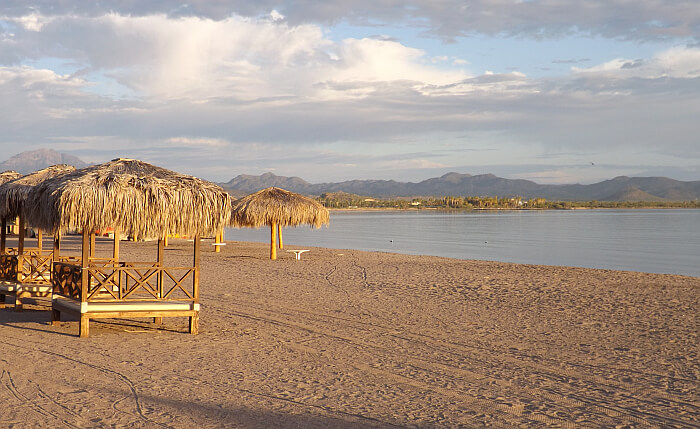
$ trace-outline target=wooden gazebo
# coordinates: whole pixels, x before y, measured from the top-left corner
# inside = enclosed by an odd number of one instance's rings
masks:
[[[51,292],[50,279],[52,257],[53,249],[43,249],[43,232],[38,228],[36,235],[38,245],[34,248],[25,247],[26,226],[24,208],[27,195],[32,188],[43,181],[76,170],[73,166],[62,164],[48,167],[27,175],[19,177],[0,185],[0,216],[2,227],[0,234],[0,293],[0,307],[5,304],[5,296],[15,296],[15,310],[22,309],[22,298],[26,296],[49,296]],[[16,248],[10,248],[6,246],[7,219],[18,219],[18,239]]]
[[[189,317],[189,333],[197,334],[199,315],[200,236],[213,236],[229,223],[231,198],[223,189],[212,183],[132,159],[117,159],[110,162],[85,168],[42,183],[31,191],[27,200],[27,215],[29,223],[54,234],[54,259],[52,271],[52,324],[58,324],[62,312],[80,317],[80,337],[88,337],[90,319],[107,318],[153,317],[157,323],[163,317]],[[159,242],[154,262],[125,262],[119,258],[119,240],[122,233],[135,240],[155,239]],[[194,237],[192,266],[168,266],[164,258],[164,244],[167,236],[176,234]],[[61,235],[69,231],[82,232],[81,257],[75,262],[59,262]],[[114,245],[111,259],[95,259],[93,233],[114,228]]]
[[[278,235],[282,246],[281,228],[285,226],[297,226],[303,224],[308,224],[317,228],[324,224],[328,224],[330,219],[329,212],[324,206],[310,198],[280,188],[270,187],[249,195],[238,200],[232,204],[232,210],[231,225],[237,227],[253,227],[257,228],[264,225],[269,225],[271,229],[270,259],[276,259]]]

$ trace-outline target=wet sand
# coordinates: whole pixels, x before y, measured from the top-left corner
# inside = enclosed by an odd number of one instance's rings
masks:
[[[269,248],[265,244],[230,242],[217,254],[208,241],[203,244],[200,335],[188,335],[186,318],[166,318],[159,327],[147,319],[92,321],[89,339],[78,339],[78,321],[68,319],[51,327],[47,299],[31,300],[24,311],[0,310],[0,427],[174,427],[309,428],[422,427],[642,427],[679,428],[700,427],[700,361],[698,339],[700,324],[700,278],[603,270],[528,265],[316,248],[294,261],[293,254],[281,251],[279,261],[269,261]],[[155,259],[155,244],[122,242],[122,261]],[[166,250],[167,264],[191,262],[191,243],[176,239]]]

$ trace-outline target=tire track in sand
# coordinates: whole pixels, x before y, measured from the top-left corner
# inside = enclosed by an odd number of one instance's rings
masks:
[[[231,312],[230,315],[249,318],[325,336],[351,343],[356,347],[368,350],[375,356],[381,351],[387,360],[395,355],[391,347],[369,343],[363,339],[389,336],[411,343],[411,359],[415,361],[405,367],[414,372],[422,371],[427,374],[425,378],[450,377],[446,372],[452,372],[452,381],[462,382],[467,377],[480,382],[504,382],[532,399],[545,397],[549,399],[550,407],[563,403],[575,408],[585,408],[596,411],[600,417],[612,417],[630,422],[682,427],[692,422],[677,419],[672,415],[664,415],[611,404],[607,392],[616,391],[616,402],[643,404],[650,407],[658,405],[660,399],[690,409],[691,414],[700,411],[694,404],[669,398],[652,397],[647,399],[631,392],[622,392],[627,389],[624,384],[599,376],[591,375],[563,367],[560,372],[551,372],[552,366],[534,362],[535,357],[512,352],[504,354],[486,353],[482,348],[448,341],[420,334],[401,332],[395,328],[359,322],[333,315],[287,308],[256,307],[242,302],[236,302],[238,308],[247,307],[255,310],[249,313]],[[436,349],[464,360],[465,352],[469,354],[469,360],[472,364],[476,361],[481,364],[485,373],[473,372],[445,362],[421,357],[415,353],[428,354]],[[363,367],[357,369],[375,372],[382,371],[388,376],[408,384],[415,383],[415,379],[380,368]],[[494,401],[493,408],[521,413],[519,405],[507,407]],[[539,381],[535,384],[517,375],[525,368],[530,375]],[[510,375],[492,376],[494,367],[509,369]],[[329,321],[344,323],[341,327],[329,330]],[[436,389],[434,384],[419,384],[413,387]],[[346,334],[354,329],[366,332],[358,335]],[[482,406],[492,407],[490,403],[476,401]],[[550,380],[550,387],[542,383],[542,379]],[[278,316],[289,316],[285,320]],[[260,313],[268,313],[260,318]]]
[[[156,426],[167,428],[171,428],[171,426],[152,420],[143,414],[139,393],[134,384],[127,376],[115,370],[92,363],[83,361],[54,351],[34,347],[30,347],[9,342],[5,339],[1,339],[0,343],[9,346],[28,351],[40,352],[46,355],[52,356],[91,368],[109,376],[114,377],[127,386],[130,392],[135,405],[135,412],[126,411],[119,409],[116,405],[125,399],[121,398],[111,404],[112,408],[122,413],[136,417],[143,421]],[[68,421],[66,424],[71,425]],[[42,410],[42,406],[38,405]],[[73,427],[80,427],[78,426],[70,426]]]

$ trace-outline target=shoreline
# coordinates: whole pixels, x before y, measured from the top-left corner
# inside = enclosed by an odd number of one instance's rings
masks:
[[[433,211],[459,212],[480,211],[559,211],[582,210],[700,210],[700,208],[694,207],[655,207],[651,206],[649,207],[581,207],[559,208],[440,208],[436,207],[410,208],[393,208],[389,207],[375,208],[368,207],[366,208],[327,208],[330,212],[359,212],[366,211],[370,212],[377,211],[413,211],[417,212],[426,210]]]

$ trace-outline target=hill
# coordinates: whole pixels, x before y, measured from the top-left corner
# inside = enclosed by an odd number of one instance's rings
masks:
[[[77,157],[68,154],[60,153],[50,149],[39,149],[37,150],[22,152],[1,163],[0,164],[0,171],[14,170],[22,174],[27,174],[43,168],[58,164],[68,164],[80,169],[89,165]]]
[[[684,182],[662,177],[629,177],[623,176],[590,185],[573,184],[569,185],[544,185],[526,180],[505,179],[492,174],[476,175],[453,173],[415,183],[389,180],[355,180],[333,183],[312,184],[298,177],[285,177],[267,173],[260,176],[242,175],[220,185],[231,192],[238,193],[251,193],[267,187],[273,186],[308,195],[318,195],[331,192],[344,192],[381,198],[424,196],[487,196],[537,198],[565,201],[686,201],[700,199],[700,181]]]

